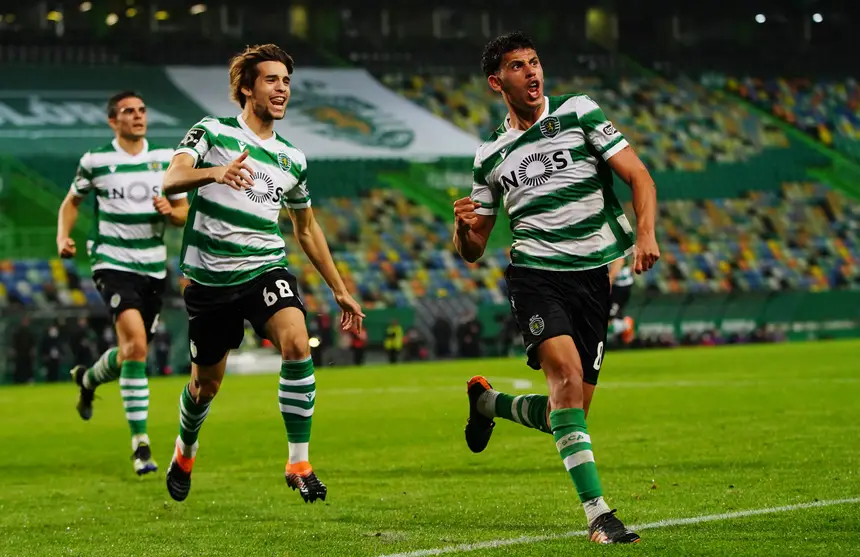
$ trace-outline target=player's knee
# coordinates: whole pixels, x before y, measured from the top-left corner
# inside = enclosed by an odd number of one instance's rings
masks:
[[[197,390],[197,402],[210,402],[217,394],[220,389],[221,383],[221,379],[199,377],[195,379]]]
[[[290,360],[295,361],[307,359],[310,355],[310,350],[309,341],[307,336],[302,335],[301,337],[296,337],[288,339],[283,339],[281,342],[281,353],[283,360]]]
[[[133,338],[120,344],[120,357],[122,361],[146,361],[147,351],[147,345],[145,336],[140,338]]]

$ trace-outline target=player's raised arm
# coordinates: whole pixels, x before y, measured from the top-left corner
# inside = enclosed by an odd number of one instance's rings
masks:
[[[361,310],[360,306],[352,297],[342,279],[333,260],[332,256],[323,232],[314,216],[313,211],[310,207],[300,209],[289,209],[289,214],[293,224],[294,234],[304,252],[323,278],[333,293],[336,301],[343,311],[341,323],[344,330],[355,330],[359,333],[365,315]]]
[[[252,171],[244,161],[248,155],[247,151],[243,153],[228,165],[208,168],[195,168],[194,158],[189,153],[181,152],[174,156],[165,174],[163,190],[167,195],[184,193],[206,185],[212,183],[224,184],[236,190],[254,187],[251,177]]]

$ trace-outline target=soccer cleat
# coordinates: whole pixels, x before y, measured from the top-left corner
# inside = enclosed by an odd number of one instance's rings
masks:
[[[172,459],[167,472],[166,479],[167,488],[170,495],[174,500],[180,502],[185,500],[190,492],[191,484],[191,472],[195,458],[188,458],[183,456],[177,448]]]
[[[72,378],[79,389],[79,396],[76,408],[81,418],[86,421],[92,417],[92,404],[94,397],[94,390],[84,387],[83,383],[83,379],[87,369],[84,365],[76,365],[70,372]]]
[[[626,328],[621,334],[621,339],[624,344],[630,344],[634,340],[635,332],[635,321],[630,317],[628,316],[624,318]]]
[[[467,444],[470,450],[475,453],[480,453],[485,449],[489,442],[495,423],[492,418],[488,418],[480,413],[478,409],[478,402],[480,395],[492,388],[487,379],[482,376],[474,376],[467,382],[467,392],[469,400],[469,417],[465,429],[465,436]]]
[[[157,471],[158,467],[154,460],[152,459],[151,450],[147,443],[140,443],[132,456],[134,469],[137,475],[140,476]]]
[[[622,522],[615,515],[616,510],[614,509],[597,517],[589,527],[588,532],[591,541],[602,544],[617,544],[636,543],[640,541],[640,537],[635,533],[626,528]]]
[[[325,501],[327,493],[327,488],[316,476],[308,462],[301,462],[294,464],[287,464],[285,471],[285,478],[286,482],[294,492],[297,488],[301,496],[306,503],[312,503],[319,499]]]

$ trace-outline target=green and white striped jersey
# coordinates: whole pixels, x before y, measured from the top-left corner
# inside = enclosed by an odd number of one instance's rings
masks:
[[[629,265],[625,264],[619,272],[615,278],[614,286],[623,287],[632,286],[634,283],[634,278],[632,270]]]
[[[631,252],[634,244],[633,231],[612,189],[613,175],[606,161],[628,145],[621,133],[616,129],[593,100],[582,93],[545,98],[545,111],[535,124],[525,131],[511,129],[507,118],[490,139],[479,147],[474,161],[472,199],[482,203],[477,214],[496,215],[502,201],[509,217],[513,238],[510,262],[517,266],[551,270],[585,270],[600,267]]]
[[[253,189],[237,191],[224,184],[211,183],[191,192],[189,215],[185,227],[180,268],[189,279],[208,286],[230,286],[244,283],[274,268],[286,268],[287,264],[284,241],[279,228],[279,216],[282,205],[294,209],[305,209],[311,206],[307,183],[307,161],[303,153],[277,134],[268,139],[260,139],[239,116],[232,118],[204,118],[189,130],[176,152],[192,155],[198,168],[228,165],[244,151],[250,152],[244,162],[253,169]]]
[[[163,239],[167,219],[156,211],[153,205],[153,197],[161,195],[164,174],[174,153],[173,149],[152,145],[145,140],[143,149],[137,156],[126,153],[114,139],[109,145],[85,153],[80,160],[76,176],[71,186],[71,193],[82,198],[92,191],[96,193],[95,226],[87,245],[93,271],[107,269],[131,272],[156,278],[165,278],[167,254]],[[185,198],[185,194],[169,196],[173,199]]]

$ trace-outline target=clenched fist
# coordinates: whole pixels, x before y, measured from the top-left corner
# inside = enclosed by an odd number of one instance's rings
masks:
[[[458,230],[468,230],[478,222],[478,216],[475,211],[482,205],[468,197],[455,200],[454,207],[455,223]]]

